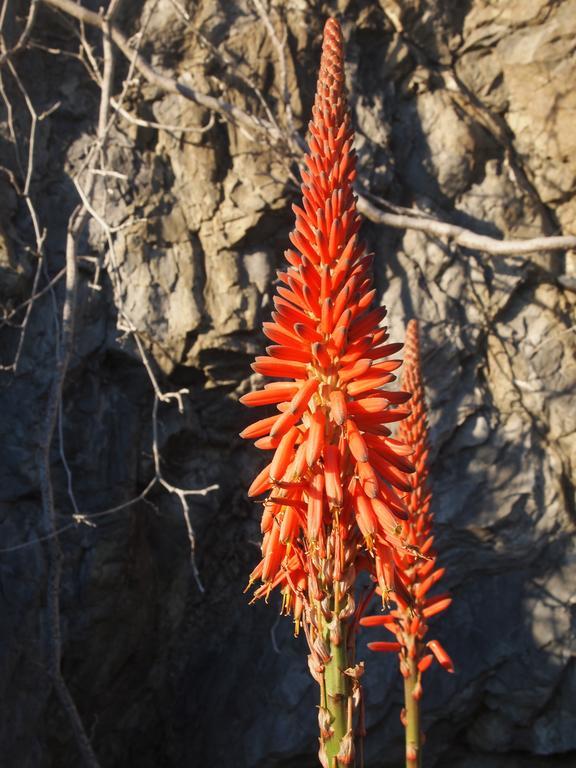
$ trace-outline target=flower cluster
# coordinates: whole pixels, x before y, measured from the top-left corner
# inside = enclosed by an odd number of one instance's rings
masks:
[[[448,671],[453,672],[452,660],[437,640],[424,641],[428,631],[427,620],[448,608],[452,598],[446,593],[430,596],[429,592],[444,574],[445,569],[437,567],[437,557],[433,548],[432,519],[430,508],[429,474],[427,465],[429,453],[427,420],[421,371],[418,326],[414,319],[408,325],[405,344],[402,386],[412,394],[410,415],[398,425],[397,437],[413,450],[412,458],[416,471],[409,477],[410,490],[403,496],[410,515],[404,527],[408,543],[419,551],[420,558],[404,557],[401,552],[396,552],[396,563],[405,588],[404,594],[395,593],[391,596],[396,606],[389,614],[363,617],[359,622],[365,626],[383,626],[395,636],[395,641],[377,641],[367,644],[372,651],[398,652],[401,672],[407,683],[407,697],[417,702],[422,696],[421,677],[435,658]],[[417,756],[407,749],[408,764],[418,765]],[[403,721],[412,702],[407,700]]]
[[[410,411],[402,407],[410,393],[388,389],[401,362],[393,357],[403,345],[389,342],[387,330],[379,326],[386,314],[385,307],[373,307],[372,258],[357,234],[361,223],[352,186],[356,176],[352,127],[345,94],[341,29],[332,18],[326,23],[321,62],[302,187],[302,206],[293,205],[297,225],[289,237],[293,247],[285,252],[287,267],[278,273],[279,282],[272,321],[264,324],[264,332],[273,343],[252,367],[258,373],[276,380],[240,399],[246,406],[273,405],[277,412],[252,424],[240,434],[256,440],[255,446],[275,453],[248,490],[251,497],[267,493],[262,520],[262,558],[249,579],[262,581],[254,596],[268,595],[276,586],[282,590],[285,611],[293,613],[297,627],[303,622],[310,648],[310,670],[325,694],[327,689],[326,668],[353,639],[345,627],[356,611],[353,587],[359,568],[371,572],[383,593],[403,594],[402,580],[396,577],[396,563],[403,553],[413,561],[401,524],[410,514],[402,495],[412,489],[406,473],[412,472],[411,449],[391,436],[390,423],[404,419]],[[332,739],[334,715],[327,717],[327,698],[319,710],[324,741]],[[343,740],[338,764],[345,764],[350,748]],[[351,660],[345,655],[338,663],[340,676]],[[348,691],[326,693],[326,697],[345,698]]]
[[[256,438],[256,447],[275,451],[271,462],[260,472],[248,491],[252,497],[269,491],[262,520],[262,560],[250,577],[263,580],[258,597],[277,585],[285,589],[285,599],[298,619],[307,596],[321,600],[326,593],[326,581],[341,582],[344,596],[353,580],[350,572],[362,551],[370,555],[381,590],[390,590],[394,582],[394,550],[404,548],[401,522],[409,513],[400,493],[411,489],[406,473],[413,472],[409,448],[392,437],[388,424],[405,418],[409,411],[398,406],[407,401],[410,393],[385,389],[402,361],[391,358],[403,345],[388,342],[387,330],[378,326],[386,313],[386,307],[373,308],[372,258],[357,235],[361,221],[351,186],[356,176],[353,134],[344,91],[341,32],[338,23],[331,18],[326,25],[318,86],[310,130],[310,149],[302,176],[303,207],[293,205],[297,225],[289,237],[294,247],[284,253],[289,266],[277,275],[282,284],[275,299],[271,322],[264,323],[264,332],[274,344],[251,367],[261,375],[292,380],[272,383],[241,398],[244,405],[275,405],[278,412],[251,425],[240,434],[246,438]]]

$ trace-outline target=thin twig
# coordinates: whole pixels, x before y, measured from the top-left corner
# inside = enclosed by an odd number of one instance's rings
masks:
[[[8,49],[6,47],[3,35],[0,35],[0,67],[10,58],[24,49],[28,42],[36,17],[39,0],[31,0],[25,25],[23,30],[19,38],[12,48]],[[5,0],[0,17],[0,29],[2,28],[5,14],[8,6],[7,0]]]
[[[99,518],[117,513],[124,510],[145,499],[157,482],[155,476],[142,492],[135,497],[119,505],[94,513],[82,513],[83,517],[87,519]],[[31,541],[5,548],[0,549],[0,554],[4,554],[31,548],[52,538],[57,537],[68,530],[72,529],[77,530],[78,526],[76,520],[58,528],[53,532],[47,535],[35,538]]]
[[[62,268],[49,282],[46,286],[36,292],[5,315],[0,322],[0,328],[10,324],[10,320],[22,310],[24,309],[48,292],[52,290],[65,274],[65,268]]]
[[[133,115],[119,105],[115,99],[111,99],[111,105],[119,115],[132,124],[143,127],[161,130],[170,133],[191,133],[202,134],[207,132],[213,128],[215,123],[214,113],[211,112],[207,124],[200,126],[180,126],[160,123],[144,119]]]
[[[283,41],[279,39],[269,14],[262,0],[251,0],[258,14],[276,51],[278,61],[280,86],[288,130],[289,134],[295,141],[296,146],[301,149],[301,141],[294,124],[294,120],[288,83],[286,59],[286,34]]]
[[[75,310],[77,295],[77,270],[76,251],[77,241],[87,221],[87,212],[78,206],[70,218],[67,235],[66,258],[66,279],[65,296],[62,314],[62,327],[57,366],[49,392],[39,465],[44,527],[49,556],[47,599],[48,619],[49,670],[56,693],[67,715],[84,763],[91,768],[99,768],[99,764],[71,694],[62,674],[61,664],[62,654],[62,640],[60,622],[60,592],[62,569],[62,554],[57,534],[56,515],[50,465],[50,455],[60,407],[62,391],[73,347]]]

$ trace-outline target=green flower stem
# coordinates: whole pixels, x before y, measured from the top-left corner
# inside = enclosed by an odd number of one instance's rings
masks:
[[[418,672],[416,660],[410,659],[406,661],[410,673],[404,680],[405,712],[406,765],[406,768],[421,768],[422,764],[422,741],[420,719],[420,701],[414,698],[414,692],[418,683]]]
[[[348,713],[349,681],[343,670],[348,668],[346,648],[346,637],[342,635],[339,644],[331,643],[328,635],[328,646],[331,659],[325,666],[324,678],[325,682],[325,706],[330,714],[330,721],[332,734],[325,744],[329,767],[341,768],[344,764],[337,760],[337,756],[340,751],[342,742],[348,730]],[[340,630],[346,629],[341,625]]]

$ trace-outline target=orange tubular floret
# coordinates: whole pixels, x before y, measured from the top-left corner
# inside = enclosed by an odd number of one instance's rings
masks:
[[[378,641],[374,642],[371,642],[366,645],[371,650],[375,652],[398,652],[402,649],[402,645],[398,642],[391,642]]]
[[[294,447],[297,440],[300,435],[299,431],[296,427],[292,427],[281,439],[277,448],[273,459],[270,465],[269,475],[273,483],[282,479],[293,457]]]

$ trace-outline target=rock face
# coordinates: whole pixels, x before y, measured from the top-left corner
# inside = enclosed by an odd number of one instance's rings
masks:
[[[62,439],[53,443],[52,470],[63,559],[61,598],[64,672],[103,768],[210,766],[222,768],[305,768],[315,766],[316,691],[307,674],[304,644],[273,604],[250,606],[242,591],[258,552],[260,507],[247,499],[246,489],[263,458],[236,436],[252,417],[236,400],[256,383],[249,362],[266,344],[259,325],[269,317],[275,272],[281,264],[297,193],[285,147],[257,137],[176,94],[165,92],[133,72],[123,92],[129,65],[117,49],[113,94],[123,109],[109,132],[106,169],[96,180],[92,205],[111,227],[110,240],[93,219],[80,243],[76,338],[62,401]],[[433,440],[434,501],[439,545],[454,603],[434,629],[458,666],[453,677],[434,670],[425,679],[426,765],[446,768],[567,768],[576,764],[575,582],[576,368],[574,253],[501,258],[449,246],[433,237],[366,223],[364,235],[375,254],[380,302],[388,306],[392,338],[400,341],[408,318],[420,318]],[[575,0],[455,1],[273,0],[269,17],[280,38],[286,33],[286,106],[277,46],[250,1],[205,0],[121,4],[116,22],[151,64],[193,87],[267,119],[263,101],[279,123],[304,133],[314,89],[322,25],[327,14],[340,13],[347,42],[347,72],[358,142],[361,184],[372,193],[493,236],[522,237],[576,231]],[[31,194],[45,236],[45,261],[34,290],[37,257],[32,223],[24,195],[31,117],[17,82],[3,64],[5,100],[0,108],[0,229],[1,363],[9,366],[16,357],[26,308],[9,314],[34,291],[43,291],[30,311],[17,369],[2,371],[0,421],[5,449],[0,469],[0,666],[2,766],[65,768],[81,764],[68,724],[55,697],[46,669],[46,599],[48,559],[41,516],[38,465],[47,394],[54,372],[67,220],[79,199],[71,180],[87,157],[98,118],[99,91],[86,72],[64,17],[43,6],[31,34],[34,45],[14,55],[14,65],[40,119],[36,127]],[[393,658],[370,657],[361,634],[358,657],[366,659],[367,767],[392,768],[402,765],[401,692]],[[189,499],[203,594],[192,577],[186,528],[178,498],[156,484],[146,499],[86,524],[73,523],[72,493],[81,514],[96,514],[139,496],[152,478],[152,385],[134,341],[135,328],[163,392],[186,388],[182,414],[173,400],[158,407],[158,443],[165,477],[181,489],[219,484],[219,491]],[[101,64],[101,34],[88,29],[88,43]],[[21,21],[14,16],[3,32],[15,40]],[[70,489],[61,451],[71,472]]]

